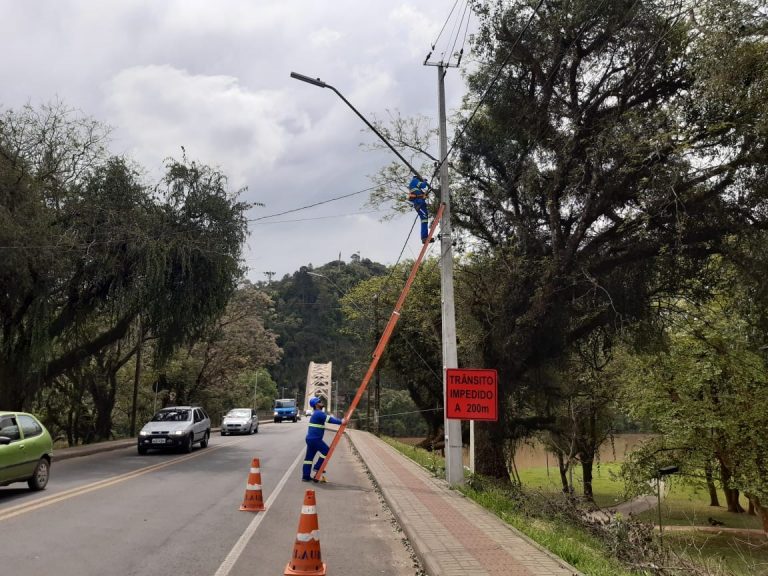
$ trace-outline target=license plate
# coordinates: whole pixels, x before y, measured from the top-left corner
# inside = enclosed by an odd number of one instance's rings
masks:
[[[165,443],[165,439],[163,438],[153,438],[152,441],[153,444],[163,444]]]

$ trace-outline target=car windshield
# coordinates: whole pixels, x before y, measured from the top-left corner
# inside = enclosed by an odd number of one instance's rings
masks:
[[[276,408],[293,408],[295,405],[295,401],[293,400],[277,400],[275,404]]]
[[[185,409],[175,409],[171,410],[164,410],[157,412],[151,421],[163,421],[167,422],[178,421],[188,421],[191,417],[191,410]]]
[[[233,409],[226,415],[227,417],[242,418],[249,418],[251,415],[251,411],[247,409]]]

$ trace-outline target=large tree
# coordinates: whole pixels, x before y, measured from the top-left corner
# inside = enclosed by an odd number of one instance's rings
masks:
[[[695,4],[669,0],[583,0],[531,2],[476,3],[481,26],[473,49],[479,67],[469,76],[468,115],[460,133],[453,189],[456,223],[478,241],[486,253],[474,298],[469,303],[482,327],[484,364],[499,369],[502,392],[501,422],[480,427],[480,470],[499,477],[507,476],[501,451],[514,431],[510,424],[523,408],[509,401],[520,386],[536,387],[532,369],[562,354],[597,329],[610,330],[643,317],[656,293],[691,289],[692,280],[703,272],[702,259],[723,249],[722,238],[766,225],[765,168],[768,163],[768,78],[765,16],[755,2],[714,0]],[[541,7],[528,26],[534,5]]]
[[[27,108],[20,112],[8,111],[0,120],[0,243],[7,254],[0,262],[0,404],[9,408],[27,407],[42,388],[65,374],[72,375],[92,360],[98,363],[110,347],[129,337],[129,331],[141,312],[145,332],[152,333],[158,357],[167,356],[176,346],[197,336],[224,308],[241,274],[240,255],[246,232],[245,205],[228,189],[222,173],[194,162],[169,160],[163,182],[154,189],[142,183],[137,170],[124,159],[107,157],[103,150],[106,135],[96,122],[81,119],[60,105],[37,111]],[[125,362],[124,353],[136,347],[126,341],[112,366]],[[96,395],[112,403],[113,393]]]

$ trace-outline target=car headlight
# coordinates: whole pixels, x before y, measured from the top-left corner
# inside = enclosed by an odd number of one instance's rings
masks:
[[[143,437],[144,436],[148,436],[151,434],[150,432],[145,430],[141,430],[139,433],[139,435]]]
[[[274,416],[278,416],[279,415],[277,411],[275,411],[274,414]]]
[[[172,433],[175,435],[180,436],[185,434],[185,431],[183,430],[177,430]]]

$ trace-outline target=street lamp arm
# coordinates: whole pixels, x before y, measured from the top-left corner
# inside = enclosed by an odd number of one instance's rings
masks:
[[[328,88],[335,92],[344,102],[394,153],[411,171],[411,172],[421,180],[426,181],[422,175],[405,159],[383,135],[335,88],[335,87],[322,81],[318,78],[313,78],[293,72],[289,75],[295,79],[323,88]]]

